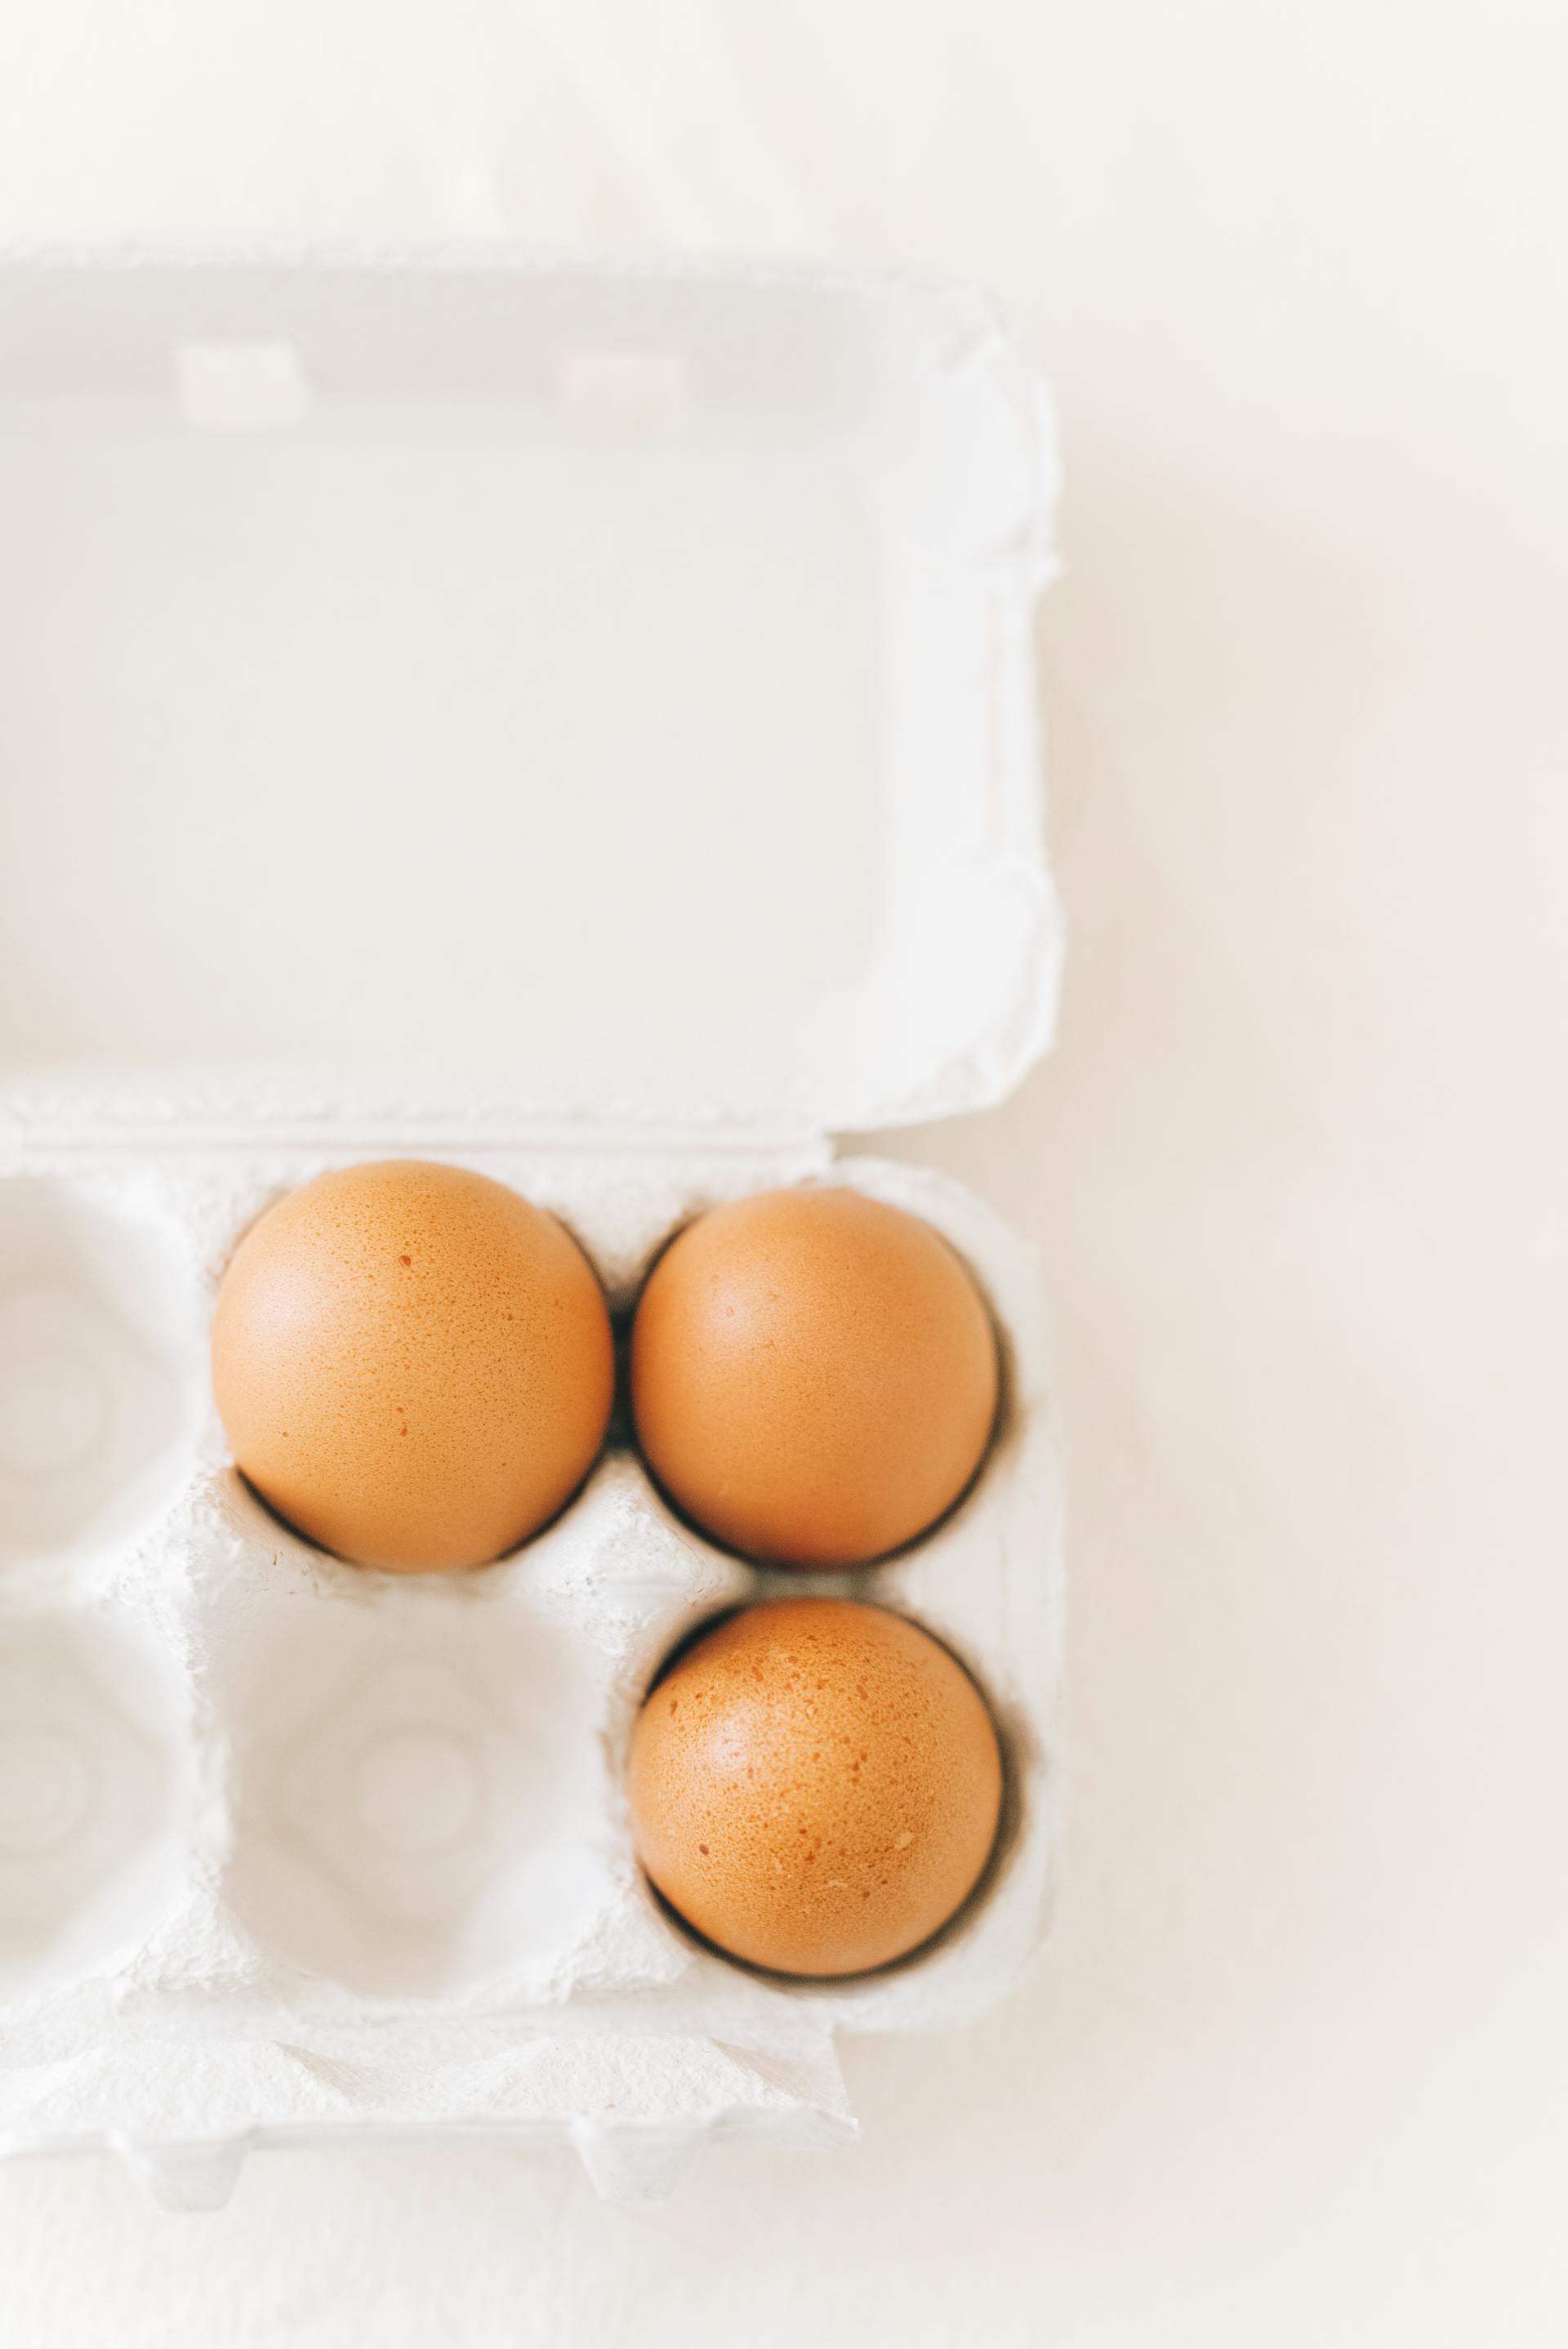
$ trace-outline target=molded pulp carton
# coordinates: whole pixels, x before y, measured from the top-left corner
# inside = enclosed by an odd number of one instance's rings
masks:
[[[657,2192],[711,2137],[828,2145],[852,2136],[834,2033],[956,2025],[999,1997],[1039,1937],[1052,1863],[1050,1720],[1062,1574],[1039,1332],[1025,1251],[974,1197],[919,1169],[833,1155],[830,1134],[959,1112],[1003,1095],[1049,1039],[1059,934],[1039,844],[1031,616],[1048,569],[1055,457],[1046,402],[977,295],[874,279],[576,272],[495,254],[13,255],[0,264],[0,2140],[7,2150],[117,2147],[173,2202],[221,2199],[249,2145],[417,2131],[573,2142],[605,2192]],[[972,1495],[933,1537],[886,1564],[825,1583],[907,1611],[953,1646],[990,1695],[1008,1757],[1007,1820],[991,1876],[945,1935],[900,1968],[820,1986],[760,1976],[694,1945],[646,1891],[633,1860],[621,1781],[629,1723],[659,1660],[708,1614],[791,1580],[749,1568],[678,1523],[620,1441],[564,1516],[511,1557],[467,1577],[385,1578],[321,1556],[273,1521],[233,1472],[210,1400],[205,1326],[228,1253],[268,1202],[322,1168],[388,1154],[446,1158],[496,1176],[563,1216],[622,1310],[670,1232],[714,1201],[790,1181],[851,1183],[932,1219],[975,1270],[1003,1333],[1006,1396],[996,1446]]]

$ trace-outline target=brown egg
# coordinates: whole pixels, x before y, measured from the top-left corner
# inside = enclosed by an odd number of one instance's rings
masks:
[[[819,1977],[850,1974],[884,1964],[920,1946],[954,1914],[977,1882],[995,1842],[1003,1775],[995,1727],[975,1685],[945,1649],[906,1619],[855,1601],[809,1598],[760,1604],[724,1621],[684,1654],[648,1696],[634,1732],[628,1785],[638,1855],[653,1883],[687,1923],[725,1951],[769,1970]]]
[[[212,1333],[212,1369],[218,1407],[240,1469],[280,1516],[322,1547],[361,1565],[408,1571],[466,1568],[502,1555],[550,1519],[583,1480],[603,1443],[614,1390],[613,1344],[605,1303],[587,1260],[560,1223],[501,1185],[475,1174],[428,1163],[388,1161],[325,1174],[282,1199],[243,1237],[222,1281]]]
[[[847,1187],[805,1187],[758,1195],[713,1210],[682,1232],[656,1263],[637,1309],[632,1341],[632,1393],[638,1438],[651,1470],[676,1506],[718,1542],[759,1560],[829,1569],[869,1561],[916,1537],[949,1509],[972,1479],[987,1447],[998,1403],[998,1350],[986,1309],[962,1259],[928,1224]]]

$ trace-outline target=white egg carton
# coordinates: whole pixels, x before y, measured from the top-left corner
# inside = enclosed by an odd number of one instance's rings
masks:
[[[251,2145],[418,2131],[573,2142],[605,2192],[656,2192],[713,2137],[828,2146],[853,2136],[834,2033],[954,2026],[1000,1997],[1040,1937],[1050,1876],[1061,1560],[1037,1307],[1022,1247],[974,1197],[917,1168],[833,1156],[828,1133],[944,1114],[1005,1092],[1048,1037],[1059,941],[1038,838],[1030,615],[1048,564],[1053,456],[1043,399],[977,296],[874,280],[565,272],[500,255],[290,255],[198,262],[170,255],[15,256],[0,264],[0,2150],[118,2147],[173,2202],[220,2200]],[[325,1166],[396,1154],[473,1165],[563,1216],[623,1312],[669,1233],[715,1201],[789,1181],[853,1182],[944,1230],[990,1297],[1007,1362],[1002,1428],[976,1488],[926,1542],[854,1577],[802,1578],[753,1571],[676,1521],[622,1440],[561,1520],[511,1557],[466,1577],[387,1578],[338,1564],[284,1531],[234,1475],[210,1400],[206,1323],[228,1254],[268,1202]],[[947,1933],[900,1968],[839,1983],[789,1982],[727,1963],[682,1933],[637,1875],[621,1786],[629,1723],[659,1661],[704,1618],[765,1590],[843,1588],[904,1610],[952,1644],[988,1692],[1008,1756],[1007,1818],[991,1875]]]

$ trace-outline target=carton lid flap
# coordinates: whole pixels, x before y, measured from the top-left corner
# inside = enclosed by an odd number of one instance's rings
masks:
[[[181,1116],[208,1096],[275,1098],[282,1084],[519,1116],[686,1128],[839,1129],[925,1120],[999,1098],[1049,1038],[1059,932],[1039,839],[1032,612],[1048,565],[1056,458],[1046,400],[977,295],[872,279],[577,273],[482,254],[378,262],[344,255],[192,264],[94,258],[0,265],[0,1077],[36,1102],[67,1069]]]

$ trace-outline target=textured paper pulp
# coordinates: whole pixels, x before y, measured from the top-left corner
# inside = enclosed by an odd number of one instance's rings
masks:
[[[1047,566],[1055,462],[1042,399],[975,297],[876,281],[550,271],[505,261],[275,256],[225,266],[122,258],[0,268],[0,619],[8,645],[0,1045],[0,1669],[18,1690],[0,1764],[0,2145],[116,2144],[174,2201],[216,2199],[248,2144],[412,2127],[569,2137],[606,2191],[653,2190],[711,2136],[836,2143],[851,2133],[834,2032],[951,2026],[998,1998],[1038,1938],[1049,1882],[1060,1555],[1030,1268],[987,1210],[933,1175],[830,1157],[827,1132],[961,1111],[1005,1093],[1049,1036],[1059,936],[1039,846],[1030,614]],[[295,1542],[234,1478],[211,1408],[204,1325],[227,1254],[271,1198],[326,1165],[389,1154],[449,1156],[563,1215],[623,1304],[667,1235],[713,1201],[788,1180],[851,1180],[946,1230],[990,1295],[1008,1358],[1005,1424],[977,1489],[930,1541],[840,1586],[908,1610],[970,1663],[994,1702],[1009,1759],[1009,1811],[994,1875],[955,1928],[903,1968],[837,1986],[765,1980],[698,1950],[656,1907],[634,1868],[620,1783],[628,1725],[659,1659],[705,1615],[780,1584],[712,1549],[670,1516],[631,1454],[611,1451],[567,1515],[512,1560],[428,1584],[356,1572]]]

